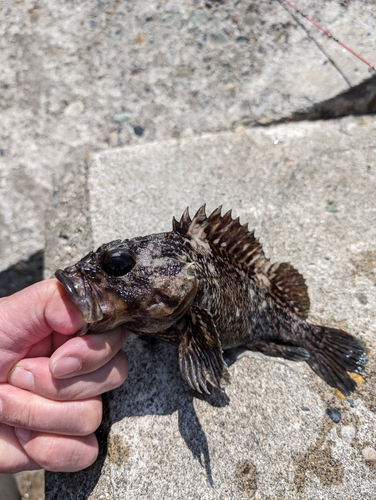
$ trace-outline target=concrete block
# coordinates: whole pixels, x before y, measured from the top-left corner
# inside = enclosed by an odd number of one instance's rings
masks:
[[[80,163],[88,151],[231,129],[277,120],[331,98],[368,78],[368,68],[303,20],[284,8],[284,2],[228,2],[200,1],[188,2],[139,0],[135,2],[93,2],[85,0],[75,4],[63,4],[58,1],[38,2],[26,0],[21,2],[4,2],[0,9],[0,214],[0,272],[41,252],[44,246],[45,207],[49,204],[51,194],[60,188],[72,166]],[[374,6],[372,2],[356,0],[350,2],[299,0],[299,6],[370,60],[376,49]],[[6,294],[14,289],[7,288],[8,274],[0,277]],[[36,258],[31,258],[30,273],[38,280],[41,274],[31,269]],[[15,280],[18,288],[29,284],[21,276]],[[374,101],[370,109],[354,107],[360,113],[373,111]],[[347,114],[355,111],[348,103],[342,107]],[[373,101],[373,90],[366,99]]]
[[[369,350],[369,360],[365,374],[366,381],[347,401],[342,399],[304,364],[259,357],[244,357],[231,365],[232,383],[223,395],[215,391],[208,397],[202,397],[189,390],[179,374],[176,349],[162,343],[148,344],[134,336],[123,346],[130,362],[129,378],[122,387],[105,396],[105,421],[98,435],[102,446],[100,458],[90,469],[74,474],[46,474],[46,499],[176,498],[181,499],[260,499],[373,498],[376,485],[374,463],[362,451],[376,442],[375,386],[376,322],[376,216],[375,119],[368,117],[325,122],[291,124],[146,144],[99,152],[93,155],[88,172],[88,207],[94,247],[108,240],[170,230],[171,215],[179,216],[188,204],[193,211],[206,201],[209,210],[221,204],[255,229],[271,261],[291,261],[307,279],[311,300],[310,320],[348,330],[365,341]],[[341,433],[342,426],[355,426],[355,439],[350,443]],[[341,419],[335,423],[330,416],[334,414]],[[72,264],[80,255],[70,255]],[[58,205],[54,217],[59,217]]]

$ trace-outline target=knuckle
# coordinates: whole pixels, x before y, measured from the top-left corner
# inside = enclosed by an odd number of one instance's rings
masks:
[[[35,423],[35,406],[32,400],[30,400],[28,405],[18,405],[18,411],[10,413],[12,417],[13,422],[12,423],[15,427],[20,426],[26,426],[30,428],[34,427]]]

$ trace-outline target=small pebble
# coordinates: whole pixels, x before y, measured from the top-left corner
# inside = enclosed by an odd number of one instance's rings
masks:
[[[235,132],[240,132],[246,129],[246,127],[245,126],[241,124],[242,125],[238,125],[235,129]]]
[[[227,35],[223,32],[218,32],[220,33],[214,34],[212,36],[212,41],[217,44],[222,44],[227,42],[228,40],[228,39]]]
[[[141,137],[142,136],[144,132],[144,128],[143,128],[139,126],[134,126],[134,132],[137,136]]]
[[[327,414],[331,420],[335,423],[339,423],[341,420],[341,413],[336,409],[332,409],[328,408],[326,411]]]
[[[245,14],[244,20],[245,24],[251,26],[258,24],[260,22],[259,17],[258,15],[254,14],[247,14],[246,16]]]
[[[362,450],[362,452],[363,456],[366,461],[376,461],[376,451],[374,448],[370,447],[367,447]]]
[[[194,71],[194,69],[190,67],[182,67],[177,70],[176,75],[178,77],[183,78],[191,76]]]
[[[192,16],[191,21],[194,23],[199,23],[207,20],[208,15],[204,11],[200,10],[202,11],[199,10]]]
[[[309,408],[305,406],[301,406],[301,410],[306,412],[309,411],[311,410]]]
[[[248,42],[248,38],[244,36],[240,36],[236,38],[235,41],[235,42],[239,43],[244,42]]]
[[[141,35],[137,38],[135,43],[139,45],[144,43],[146,41],[146,37],[143,35]]]
[[[37,22],[39,19],[41,14],[41,10],[37,8],[35,8],[30,11],[29,10],[30,20],[33,22]]]
[[[328,203],[325,208],[327,212],[332,213],[337,213],[339,211],[335,204],[332,202],[328,202]]]
[[[11,100],[13,96],[11,90],[7,88],[4,88],[2,91],[2,95],[3,99],[7,101]]]
[[[362,305],[366,305],[368,303],[368,299],[366,295],[362,293],[358,293],[354,295]]]
[[[64,113],[66,116],[73,117],[77,117],[83,113],[84,109],[84,104],[80,101],[75,101],[71,103],[64,109]]]
[[[350,426],[343,426],[341,430],[341,436],[343,440],[350,444],[351,444],[355,437],[356,433],[356,429],[354,426],[348,425]]]
[[[113,116],[113,121],[117,123],[125,122],[126,121],[130,119],[130,114],[125,112],[120,112],[122,113],[118,113]]]

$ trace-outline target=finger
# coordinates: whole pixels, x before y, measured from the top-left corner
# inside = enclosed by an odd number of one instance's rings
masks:
[[[75,337],[70,339],[52,354],[50,361],[50,368],[52,375],[56,378],[67,378],[92,372],[98,369],[107,363],[121,348],[123,344],[130,334],[122,325],[110,331],[99,334],[91,334],[80,337]]]
[[[83,436],[88,435],[95,431],[101,422],[102,412],[102,405],[100,397],[93,398],[75,401],[66,401],[60,402],[51,400],[8,384],[0,384],[0,422],[15,427],[22,427],[33,430],[44,432],[48,432],[66,435],[72,435]]]
[[[94,433],[84,437],[68,436],[63,436],[55,434],[31,432],[16,428],[15,433],[22,447],[32,462],[39,464],[39,468],[57,472],[74,472],[85,468],[91,465],[96,459],[98,455],[98,443]]]
[[[113,389],[121,385],[128,375],[128,364],[125,356],[123,352],[119,351],[111,360],[102,367],[93,372],[68,379],[57,379],[52,376],[49,367],[49,358],[28,359],[24,359],[17,363],[10,373],[8,379],[9,383],[16,387],[27,390],[41,396],[55,400],[70,400],[91,398]]]
[[[54,349],[53,348],[52,336],[50,335],[43,339],[32,346],[31,347],[28,351],[25,357],[38,358],[36,357],[50,356],[52,353]],[[65,341],[70,337],[65,336],[64,335]]]
[[[80,327],[84,326],[85,322],[77,307],[73,304],[64,288],[55,278],[37,283],[17,293],[0,300],[0,354],[1,358],[0,371],[0,381],[5,381],[10,368],[20,359],[26,356],[30,348],[41,341],[53,331],[68,335],[74,334]]]
[[[0,473],[15,473],[24,470],[31,470],[40,469],[40,466],[29,457],[16,436],[13,427],[0,423]]]

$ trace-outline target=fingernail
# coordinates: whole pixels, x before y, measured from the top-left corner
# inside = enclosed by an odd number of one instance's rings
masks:
[[[33,431],[29,429],[19,428],[15,428],[14,432],[21,443],[25,443],[25,442],[29,441],[30,438],[33,432]]]
[[[81,361],[77,358],[71,357],[66,357],[58,360],[52,368],[52,373],[56,378],[65,377],[71,375],[77,372],[81,369],[82,365]]]
[[[21,367],[16,367],[12,371],[9,376],[9,382],[13,385],[23,389],[30,390],[34,390],[34,378],[33,374],[29,371]]]

